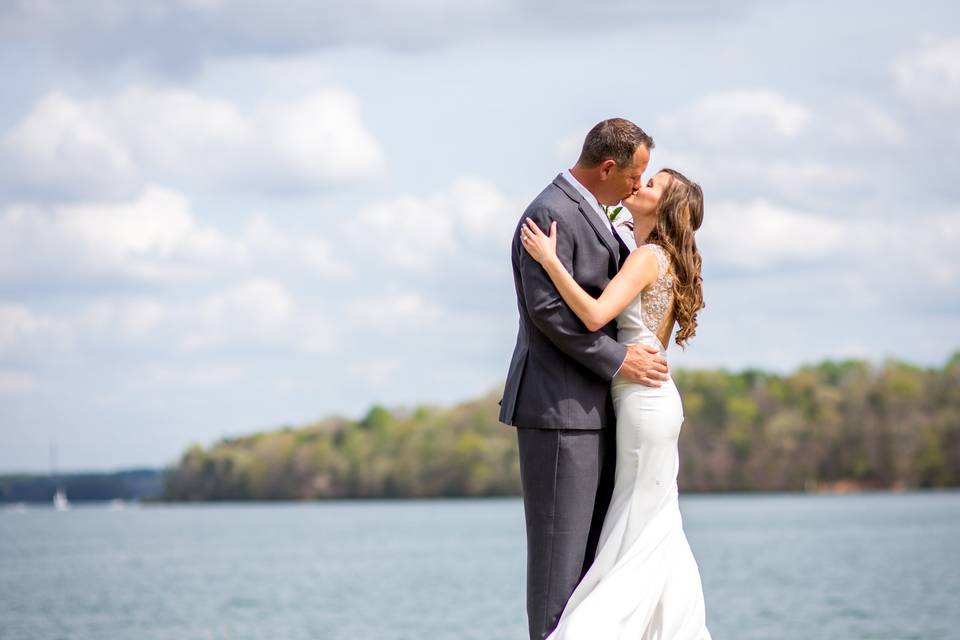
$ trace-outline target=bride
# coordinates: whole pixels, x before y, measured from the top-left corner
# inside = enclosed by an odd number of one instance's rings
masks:
[[[683,530],[678,501],[677,476],[679,468],[678,438],[683,418],[681,399],[672,378],[658,388],[631,383],[619,376],[613,378],[611,389],[617,416],[616,477],[610,505],[602,526],[595,559],[567,602],[555,629],[545,640],[709,640],[699,570]],[[524,248],[545,270],[572,311],[594,332],[616,317],[619,343],[653,345],[663,357],[675,324],[680,325],[674,341],[683,348],[695,334],[697,313],[703,308],[701,258],[693,235],[703,221],[703,195],[700,186],[676,171],[665,168],[622,204],[633,214],[632,230],[638,246],[597,300],[582,289],[564,267],[556,255],[556,221],[552,222],[548,237],[529,217],[520,235]]]

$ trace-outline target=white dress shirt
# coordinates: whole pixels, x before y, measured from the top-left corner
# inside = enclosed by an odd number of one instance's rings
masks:
[[[606,227],[610,228],[611,222],[595,196],[573,176],[569,169],[563,171],[562,175],[570,182],[592,207],[598,214]],[[623,208],[617,218],[621,222],[613,228],[631,251],[637,247],[631,230],[622,223],[628,219],[632,219],[626,208]]]
[[[607,228],[610,228],[610,221],[596,197],[581,183],[575,177],[569,169],[565,169],[562,174],[568,182],[570,182],[592,207]]]

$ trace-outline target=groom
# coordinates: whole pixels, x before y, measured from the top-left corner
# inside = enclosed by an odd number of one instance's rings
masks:
[[[529,216],[548,234],[551,221],[557,220],[557,254],[574,279],[589,293],[597,298],[621,266],[630,251],[607,219],[601,205],[615,205],[639,189],[654,140],[629,120],[615,118],[598,123],[587,135],[575,167],[560,174],[532,201],[521,218],[512,243],[512,264],[519,311],[519,331],[501,402],[499,421],[517,427],[521,478],[527,535],[527,613],[531,640],[540,640],[553,630],[570,595],[593,560],[601,528],[613,488],[615,459],[615,419],[609,383],[616,373],[635,383],[657,386],[668,378],[666,362],[653,347],[618,344],[615,321],[596,332],[589,332],[565,304],[542,267],[526,253],[519,240],[519,228]]]

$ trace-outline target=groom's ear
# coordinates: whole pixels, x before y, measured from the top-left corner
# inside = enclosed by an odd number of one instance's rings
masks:
[[[608,159],[601,162],[599,166],[599,172],[601,179],[607,179],[615,166],[616,166],[616,162],[612,159]]]

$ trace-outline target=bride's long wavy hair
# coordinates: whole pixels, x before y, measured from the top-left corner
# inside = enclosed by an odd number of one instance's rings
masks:
[[[657,244],[664,248],[670,257],[673,271],[674,316],[679,326],[674,341],[683,348],[696,332],[698,312],[705,307],[702,288],[702,259],[695,240],[695,232],[702,225],[704,212],[703,192],[701,186],[674,169],[665,168],[660,171],[669,174],[672,178],[662,194],[656,212],[656,224],[647,238],[647,242]],[[634,225],[627,223],[631,230]]]

